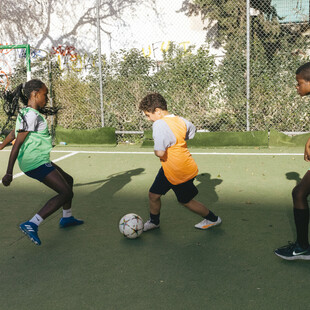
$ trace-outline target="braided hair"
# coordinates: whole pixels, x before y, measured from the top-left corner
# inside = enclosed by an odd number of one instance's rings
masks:
[[[41,80],[37,79],[33,79],[25,83],[19,85],[12,91],[5,91],[3,95],[4,102],[3,107],[5,112],[8,116],[10,118],[19,113],[19,99],[26,107],[33,91],[38,91],[42,88],[44,84]],[[39,108],[39,112],[45,115],[55,115],[59,111],[60,107],[44,107],[40,109]]]

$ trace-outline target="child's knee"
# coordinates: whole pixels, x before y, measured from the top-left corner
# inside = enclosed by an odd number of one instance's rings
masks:
[[[302,188],[299,184],[295,186],[292,191],[292,196],[294,200],[303,199],[307,197],[307,193],[305,193],[302,189]]]
[[[72,190],[71,190],[69,194],[69,195],[70,198],[68,199],[72,200],[74,196],[74,194]]]
[[[71,186],[69,187],[73,187],[74,181],[73,177],[72,176],[68,174],[66,177],[66,179],[67,183]]]
[[[298,185],[294,187],[291,193],[294,200],[298,195],[299,189],[298,190]]]
[[[60,173],[67,183],[72,189],[74,182],[74,181],[73,177],[69,174],[60,169],[58,169],[59,173]]]
[[[153,202],[155,202],[159,200],[160,200],[161,195],[150,192],[149,193],[149,200]]]
[[[74,195],[74,194],[71,188],[67,187],[63,192],[62,194],[65,198],[66,202],[67,202],[73,199]]]

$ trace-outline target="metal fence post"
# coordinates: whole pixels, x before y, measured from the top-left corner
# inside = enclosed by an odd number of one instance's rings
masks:
[[[99,67],[99,79],[100,95],[100,99],[101,117],[101,124],[103,128],[104,126],[104,118],[103,99],[102,78],[102,70],[101,51],[101,45],[100,26],[100,16],[99,12],[100,6],[100,0],[97,0],[97,37],[98,49]]]
[[[246,46],[247,44],[246,53],[246,68],[247,66],[246,73],[246,130],[249,131],[250,129],[249,113],[250,93],[250,0],[247,0],[247,6],[246,15],[247,13],[246,20],[247,28],[246,33],[247,41]]]

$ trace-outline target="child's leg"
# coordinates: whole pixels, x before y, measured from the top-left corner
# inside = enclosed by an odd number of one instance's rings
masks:
[[[294,207],[294,217],[297,235],[297,242],[289,244],[275,250],[275,254],[280,257],[286,260],[295,260],[299,259],[304,260],[310,260],[310,250],[308,238],[309,212],[309,208],[307,198],[310,192],[310,170],[304,176],[300,183],[294,188],[292,192]]]
[[[152,230],[159,227],[160,218],[161,200],[162,199],[160,199],[162,195],[153,193],[150,190],[149,195],[149,200],[150,218],[144,224],[143,232],[144,231]]]
[[[161,197],[162,195],[149,192],[149,201],[150,213],[154,215],[158,215],[160,214],[161,204]]]
[[[51,164],[58,170],[58,171],[62,176],[70,187],[72,191],[73,187],[74,181],[73,177],[60,168],[59,166],[54,163]],[[71,200],[64,204],[63,206],[63,210],[67,210],[71,209],[72,202],[72,198]]]
[[[63,210],[63,215],[61,219],[60,220],[59,224],[61,228],[65,228],[70,226],[74,226],[83,224],[84,222],[83,220],[77,219],[72,216],[72,211],[71,209],[73,194],[72,190],[73,186],[73,179],[70,175],[63,171],[60,167],[53,163],[52,163],[62,180],[62,188],[66,190],[64,191],[68,191],[68,190],[72,193],[71,198],[66,201],[62,204]],[[56,210],[55,211],[60,207],[58,206]]]
[[[189,209],[191,211],[203,217],[206,217],[209,213],[210,211],[200,202],[196,200],[193,199],[187,203],[183,203],[183,205]]]
[[[158,173],[149,191],[149,203],[150,215],[150,219],[144,223],[144,231],[146,231],[154,229],[159,227],[160,218],[161,202],[161,196],[166,194],[171,188],[171,183],[167,180],[165,176],[162,168],[160,168]]]
[[[45,177],[45,178],[42,182],[50,188],[57,192],[58,194],[49,200],[44,206],[38,213],[44,220],[50,215],[56,211],[63,206],[67,208],[70,208],[73,195],[72,187],[70,186],[60,172],[56,169],[55,169]]]
[[[144,231],[146,231],[154,229],[159,227],[160,218],[161,200],[161,195],[150,192],[149,193],[149,201],[150,215],[150,219],[146,222],[144,224]]]
[[[203,229],[207,229],[220,224],[222,220],[200,202],[196,200],[193,199],[187,203],[181,203],[191,211],[197,214],[202,216],[204,219],[199,223],[195,225],[196,228]]]
[[[205,218],[199,223],[195,225],[196,228],[203,229],[207,229],[213,226],[219,225],[221,223],[221,219],[208,209],[205,205],[198,201],[193,198],[198,194],[198,190],[193,182],[194,178],[184,183],[171,187],[175,193],[179,203],[180,203],[186,207],[191,211]]]
[[[38,236],[38,227],[42,222],[46,218],[57,210],[63,205],[68,204],[72,200],[73,194],[72,190],[61,174],[60,174],[56,168],[46,176],[42,182],[50,188],[56,191],[58,194],[47,202],[44,206],[31,220],[21,224],[20,229],[36,244],[40,246],[41,242]]]
[[[308,248],[309,246],[308,236],[309,214],[309,208],[307,198],[310,193],[310,170],[304,176],[300,183],[293,189],[292,193],[294,208],[294,217],[297,235],[297,241],[299,245],[303,248]]]

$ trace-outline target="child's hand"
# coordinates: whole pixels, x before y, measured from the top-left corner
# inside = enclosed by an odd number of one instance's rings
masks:
[[[2,182],[4,186],[9,186],[13,179],[12,175],[11,174],[7,174],[2,178]]]
[[[309,138],[305,146],[304,156],[304,160],[308,162],[310,162],[310,138]]]
[[[305,152],[304,156],[304,160],[307,162],[310,162],[310,154],[306,154]]]

